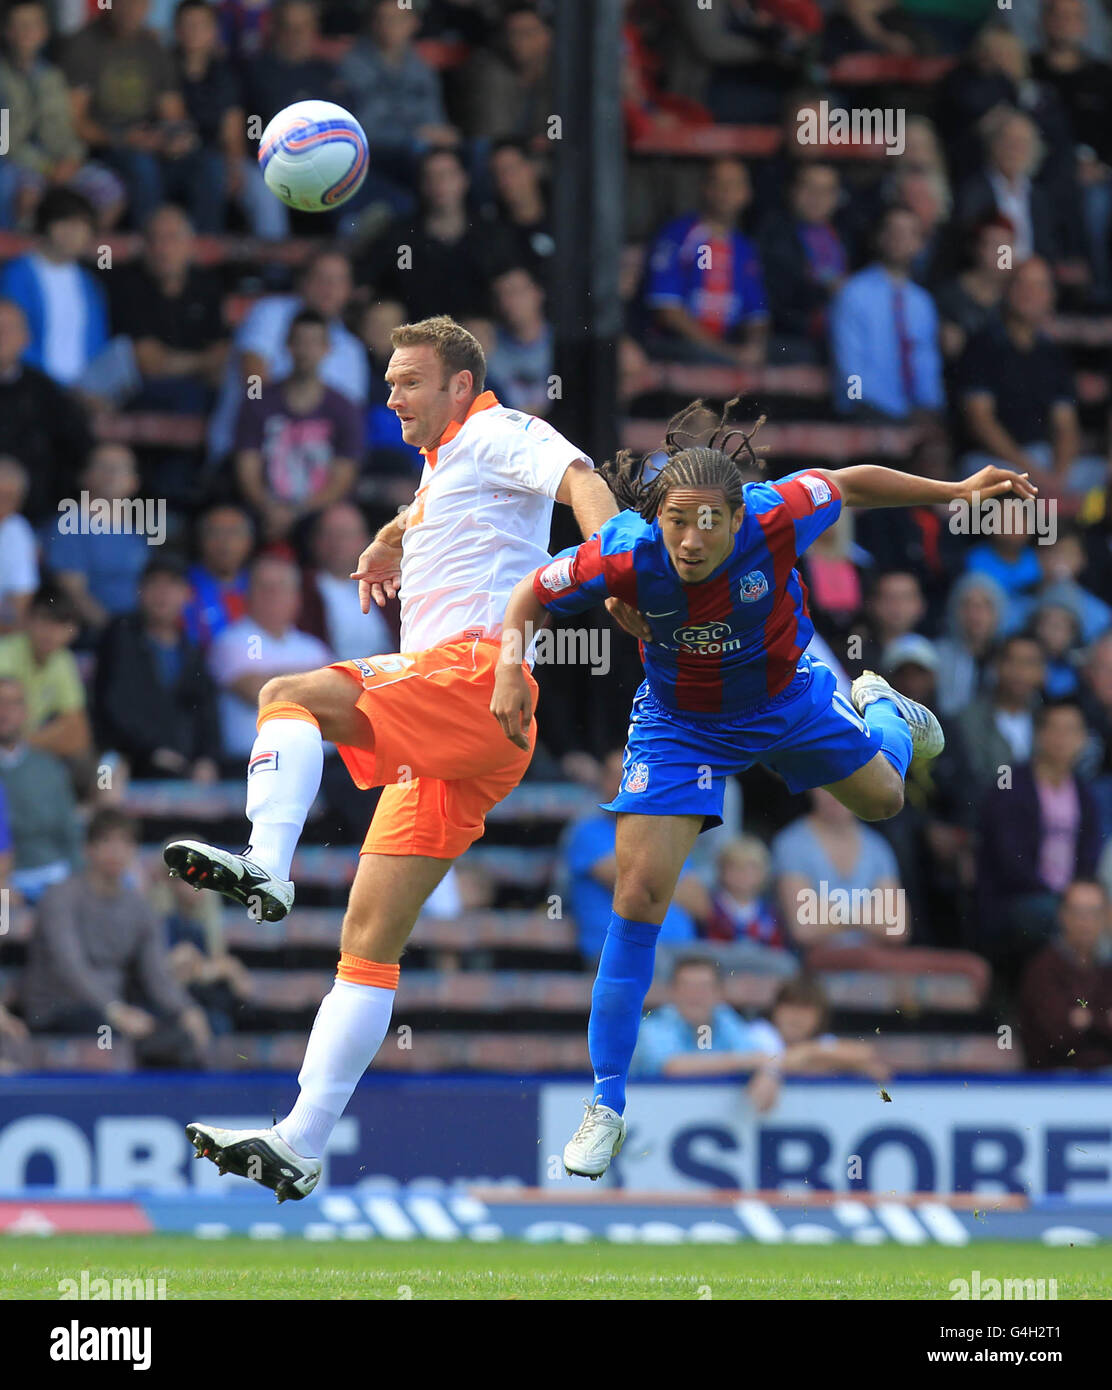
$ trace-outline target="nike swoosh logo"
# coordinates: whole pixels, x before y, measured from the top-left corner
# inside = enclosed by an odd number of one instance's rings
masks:
[[[675,615],[680,610],[670,610],[662,613],[647,613],[644,615],[648,618],[657,618]]]

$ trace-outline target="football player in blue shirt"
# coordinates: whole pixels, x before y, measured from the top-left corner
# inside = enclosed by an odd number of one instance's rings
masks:
[[[638,634],[646,678],[634,698],[621,789],[606,808],[617,813],[617,873],[613,909],[594,984],[588,1038],[596,1088],[582,1124],[564,1151],[567,1171],[597,1179],[625,1141],[625,1087],[644,1000],[652,979],[656,937],[681,870],[699,832],[721,823],[725,779],[759,762],[780,774],[793,794],[822,785],[864,821],[888,819],[902,808],[904,777],[912,757],[933,758],[943,749],[942,731],[932,711],[895,691],[882,677],[866,671],[853,683],[850,701],[838,692],[832,670],[805,652],[814,630],[797,558],[848,507],[915,506],[1036,493],[1028,477],[991,466],[960,482],[935,481],[878,466],[802,470],[777,481],[744,481],[738,457],[760,466],[749,435],[727,424],[731,401],[707,444],[683,444],[683,423],[699,402],[673,420],[666,439],[666,462],[653,477],[625,451],[600,470],[624,509],[583,544],[562,552],[516,586],[507,608],[491,710],[512,742],[526,747],[532,704],[522,665],[532,634],[550,613],[574,614],[605,600],[616,618]]]

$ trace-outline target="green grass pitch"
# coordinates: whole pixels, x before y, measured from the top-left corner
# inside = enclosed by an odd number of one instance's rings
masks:
[[[1058,1299],[1112,1299],[1112,1246],[1047,1248],[1036,1243],[979,1243],[964,1247],[760,1246],[695,1246],[535,1245],[507,1241],[494,1244],[421,1242],[265,1241],[235,1238],[207,1242],[187,1235],[143,1237],[0,1237],[0,1299],[57,1300],[59,1281],[66,1278],[138,1278],[165,1279],[167,1300],[245,1299],[500,1300],[895,1299],[950,1300],[949,1281],[980,1271],[981,1279],[1056,1278]]]

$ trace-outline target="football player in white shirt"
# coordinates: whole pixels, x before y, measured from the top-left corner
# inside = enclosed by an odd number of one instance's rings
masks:
[[[258,735],[249,758],[246,814],[253,824],[249,845],[240,855],[192,839],[174,842],[163,852],[171,873],[244,904],[256,919],[280,920],[293,904],[290,862],[321,777],[324,740],[335,743],[358,786],[384,788],[362,851],[343,924],[338,978],[320,1006],[299,1076],[300,1094],[290,1114],[270,1130],[229,1130],[195,1122],[186,1128],[197,1155],[275,1190],[279,1200],[304,1197],[315,1188],[327,1139],[389,1028],[402,951],[424,903],[457,857],[483,834],[485,813],[517,785],[530,762],[536,723],[526,750],[505,740],[490,710],[503,616],[511,590],[522,577],[546,562],[553,500],[571,505],[585,539],[618,511],[611,493],[586,457],[543,420],[502,407],[484,387],[485,359],[479,341],[448,317],[440,316],[395,329],[386,378],[405,441],[422,449],[426,462],[415,500],[403,517],[386,525],[359,558],[357,579],[363,611],[401,595],[401,653],[340,662],[321,670],[269,679],[259,694]]]

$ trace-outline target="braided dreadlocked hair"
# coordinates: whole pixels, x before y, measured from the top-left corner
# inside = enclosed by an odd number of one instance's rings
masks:
[[[762,470],[764,461],[757,456],[765,451],[754,448],[751,442],[767,418],[763,414],[748,432],[729,422],[730,413],[740,399],[736,397],[726,403],[716,424],[705,439],[685,427],[696,413],[708,413],[703,401],[697,399],[671,418],[667,425],[664,448],[667,460],[657,473],[646,479],[645,472],[650,455],[637,459],[631,450],[621,450],[613,460],[602,464],[598,470],[622,508],[636,510],[647,522],[654,520],[668,492],[675,487],[697,487],[720,488],[724,493],[731,512],[741,505],[744,478],[737,461],[743,453],[752,467]]]

